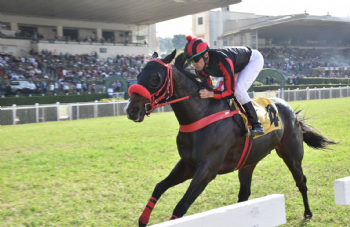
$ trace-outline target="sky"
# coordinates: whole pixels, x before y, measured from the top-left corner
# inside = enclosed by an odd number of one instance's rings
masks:
[[[230,5],[230,11],[253,13],[260,15],[267,15],[272,16],[292,14],[298,14],[306,12],[311,15],[327,15],[327,13],[334,17],[350,17],[350,0],[242,0],[241,3]],[[182,17],[162,22],[156,24],[157,37],[172,37],[177,34],[192,35],[192,15]]]

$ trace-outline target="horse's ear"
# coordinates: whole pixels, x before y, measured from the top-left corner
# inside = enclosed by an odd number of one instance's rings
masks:
[[[151,58],[154,59],[158,58],[158,56],[159,56],[157,52],[154,52]]]
[[[176,48],[174,51],[163,59],[161,60],[165,63],[168,64],[175,58],[176,52]]]

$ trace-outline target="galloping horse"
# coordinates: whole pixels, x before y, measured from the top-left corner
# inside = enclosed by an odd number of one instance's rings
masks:
[[[190,185],[183,197],[174,209],[171,219],[181,218],[195,200],[203,191],[208,184],[219,174],[226,174],[235,170],[239,161],[246,142],[245,128],[238,125],[237,121],[230,117],[215,122],[192,132],[179,132],[177,136],[177,148],[181,158],[168,176],[157,184],[147,205],[139,219],[139,226],[146,226],[148,222],[153,208],[160,197],[167,189],[192,178]],[[176,51],[162,59],[150,61],[138,76],[138,84],[130,86],[129,90],[131,98],[125,110],[129,119],[138,122],[142,122],[145,115],[150,113],[160,103],[169,102],[180,125],[189,125],[213,114],[224,111],[231,111],[227,100],[202,99],[197,95],[201,85],[195,78],[197,76],[184,69],[185,58],[183,53],[176,58],[175,66],[169,65],[175,56]],[[303,146],[303,140],[308,146],[318,149],[325,149],[328,145],[337,143],[315,132],[313,128],[305,123],[304,119],[299,112],[295,113],[288,103],[281,99],[275,98],[270,100],[276,105],[284,129],[276,130],[255,139],[249,155],[244,164],[239,170],[240,189],[237,202],[247,201],[250,194],[252,175],[257,164],[274,149],[283,160],[290,170],[302,196],[305,210],[304,217],[308,219],[312,217],[312,213],[309,207],[306,184],[307,180],[303,173],[301,165],[304,151]]]

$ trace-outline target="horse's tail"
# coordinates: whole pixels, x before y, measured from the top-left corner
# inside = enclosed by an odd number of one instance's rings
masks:
[[[303,141],[310,147],[317,149],[329,149],[327,145],[332,145],[340,143],[338,142],[333,141],[335,140],[328,139],[320,134],[321,133],[317,132],[315,128],[308,124],[306,122],[305,116],[299,113],[303,110],[299,110],[295,112],[300,126],[303,134]]]

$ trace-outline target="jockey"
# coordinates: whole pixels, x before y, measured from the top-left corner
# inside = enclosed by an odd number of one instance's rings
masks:
[[[202,82],[212,87],[212,82],[209,76],[218,77],[223,77],[223,85],[224,89],[222,91],[221,86],[211,91],[202,88],[199,93],[201,98],[225,99],[229,99],[235,96],[245,109],[248,119],[252,126],[251,135],[260,135],[264,134],[264,130],[258,118],[256,111],[247,91],[257,77],[263,67],[264,61],[263,57],[259,51],[246,47],[228,47],[220,49],[210,49],[208,44],[203,39],[187,36],[186,39],[188,41],[184,49],[184,51],[188,58],[187,60],[195,67],[197,75],[201,78]],[[239,73],[236,84],[235,73]]]

